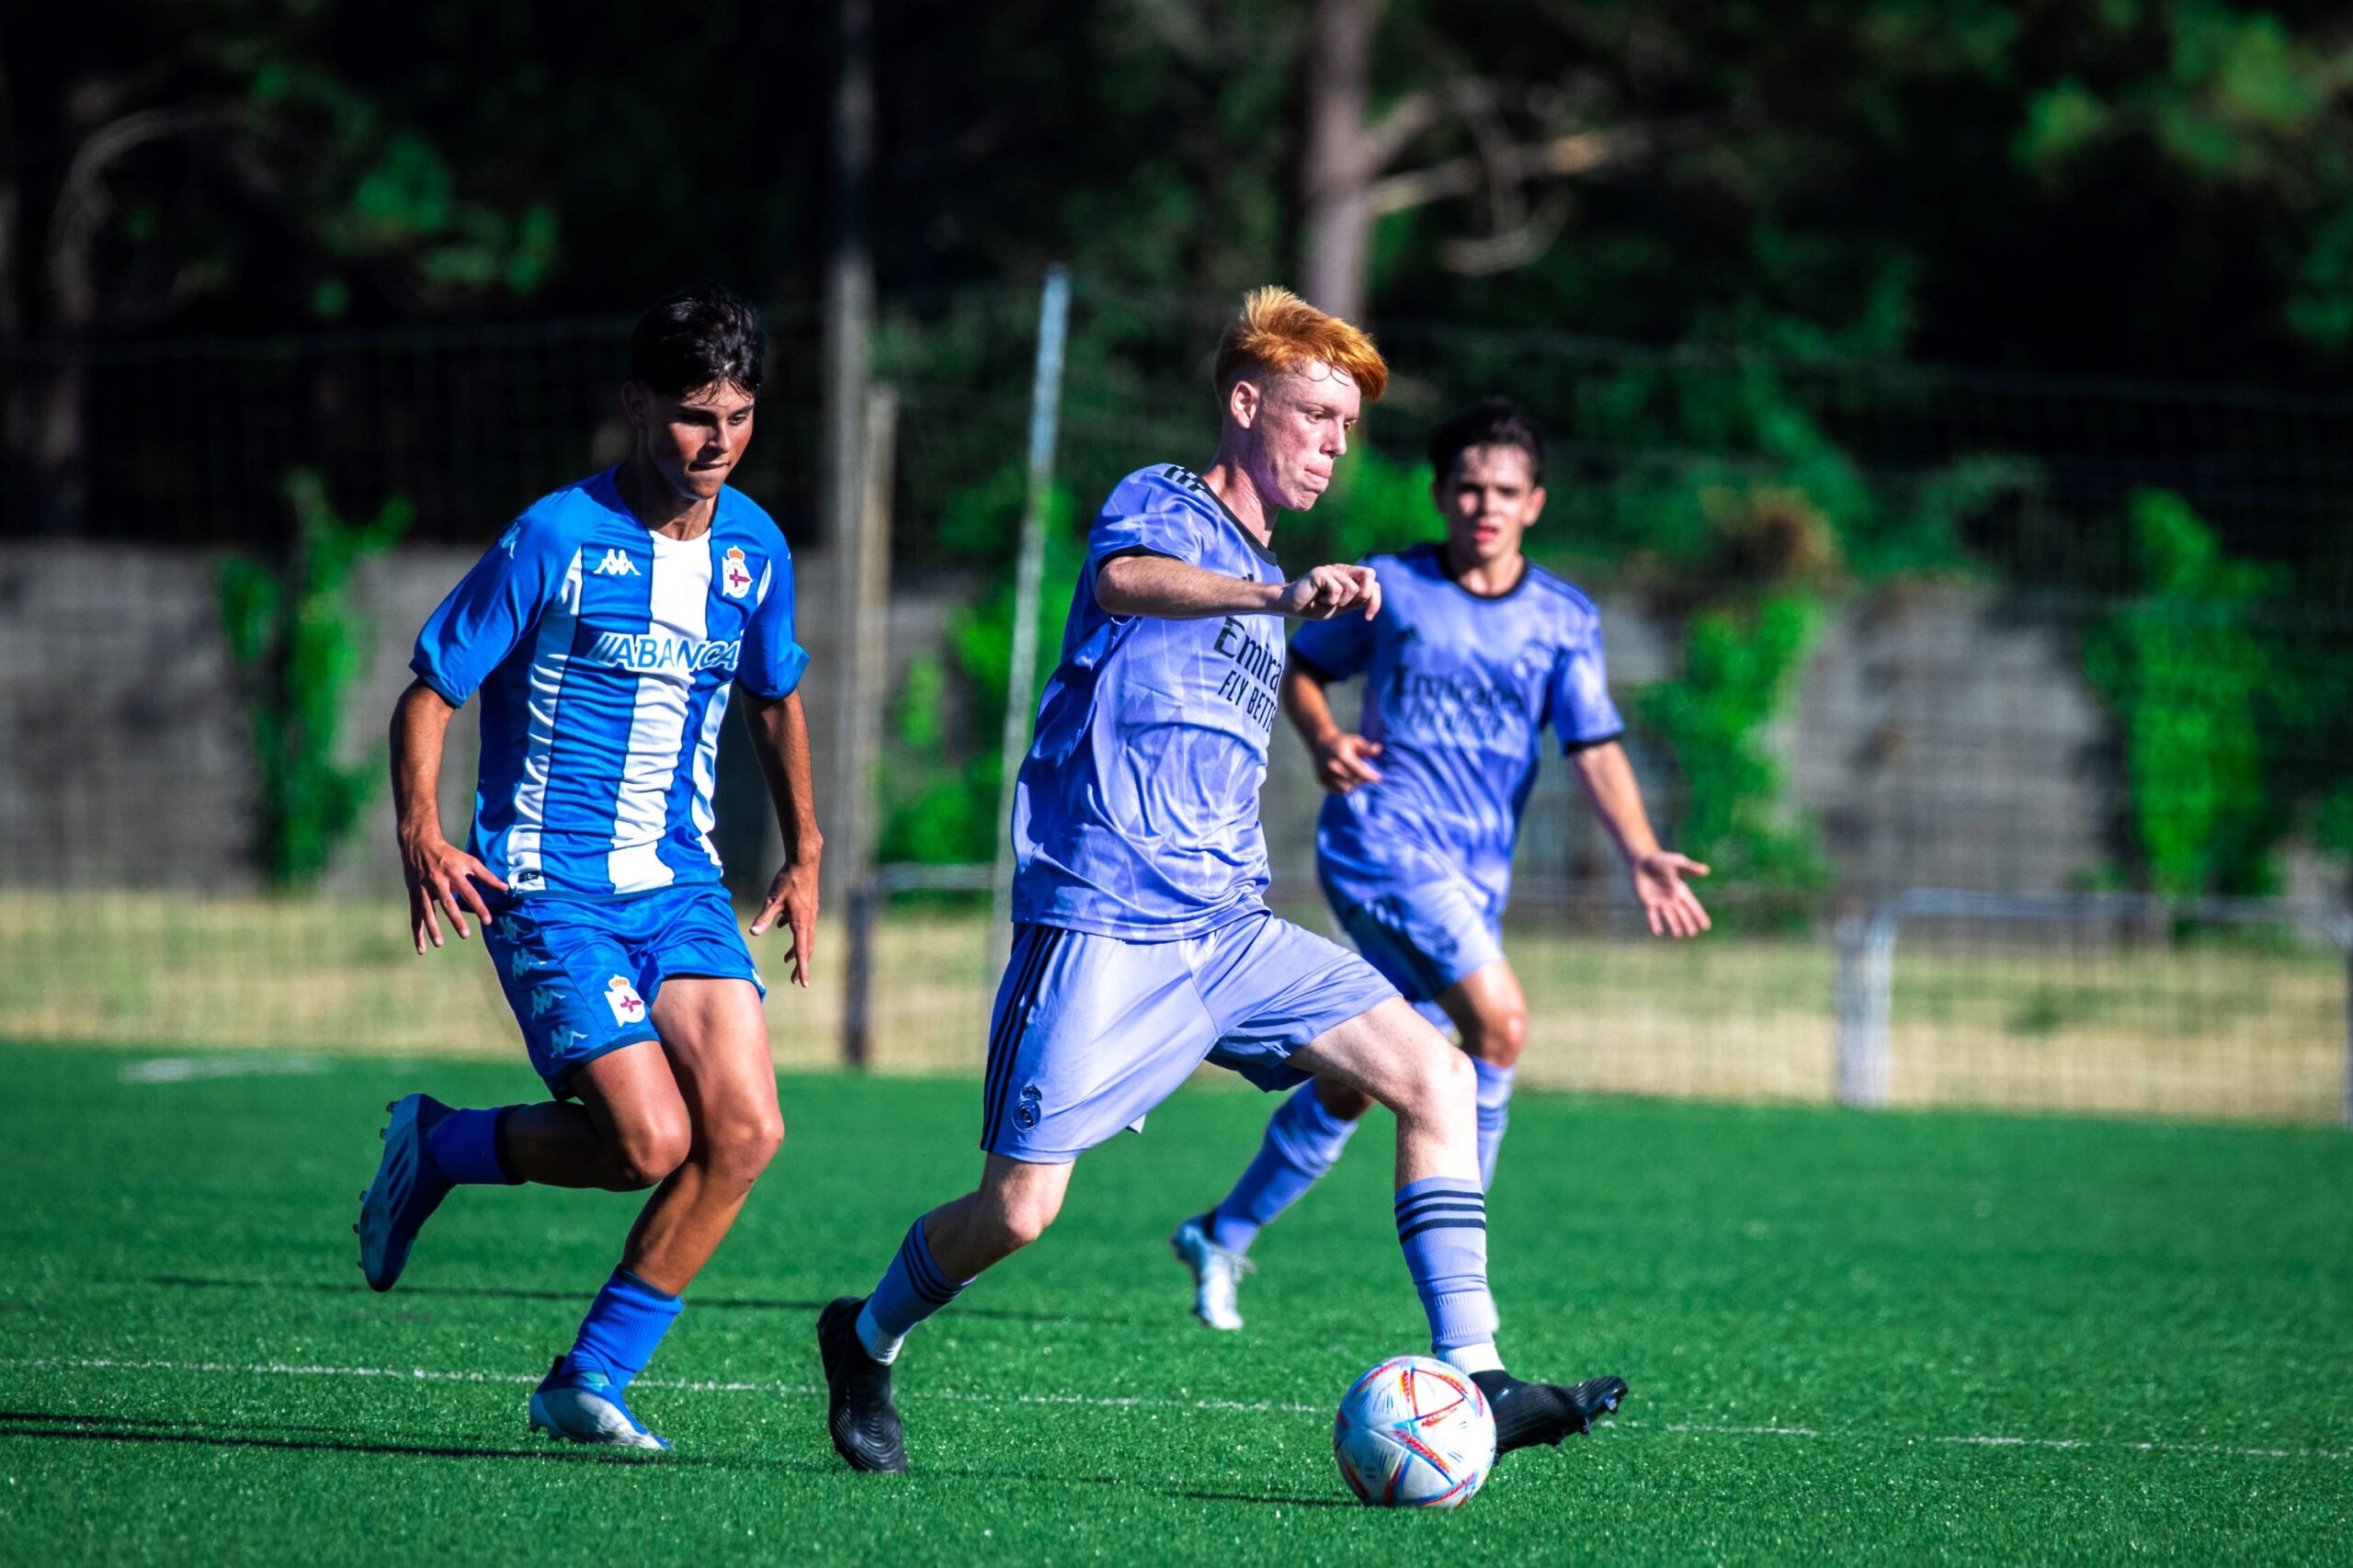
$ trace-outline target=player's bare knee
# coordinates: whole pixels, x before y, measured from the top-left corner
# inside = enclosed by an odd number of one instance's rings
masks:
[[[763,1173],[781,1143],[785,1131],[779,1115],[768,1114],[734,1119],[705,1133],[713,1172],[747,1187]]]
[[[1476,1078],[1468,1057],[1455,1050],[1448,1049],[1426,1055],[1418,1063],[1410,1112],[1401,1107],[1401,1114],[1411,1114],[1434,1124],[1448,1124],[1475,1115]]]
[[[1515,1066],[1527,1043],[1529,1020],[1525,1008],[1510,1008],[1480,1021],[1466,1041],[1472,1055],[1496,1067],[1509,1068]]]
[[[1003,1236],[1008,1245],[1008,1251],[1020,1249],[1039,1240],[1057,1217],[1060,1205],[1058,1197],[1038,1194],[1024,1194],[1009,1203],[1002,1212]]]
[[[682,1116],[676,1120],[651,1120],[621,1130],[614,1147],[616,1187],[620,1190],[642,1190],[658,1185],[685,1162],[691,1149],[691,1131]]]
[[[1372,1085],[1373,1097],[1404,1121],[1441,1126],[1470,1111],[1475,1104],[1475,1077],[1466,1057],[1426,1028],[1403,1043]]]
[[[1062,1194],[1059,1189],[1024,1184],[998,1188],[989,1193],[982,1210],[991,1251],[998,1256],[1007,1256],[1036,1242],[1054,1221],[1061,1206]]]

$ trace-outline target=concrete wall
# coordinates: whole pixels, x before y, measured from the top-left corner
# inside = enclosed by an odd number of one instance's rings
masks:
[[[1922,884],[2024,890],[2064,887],[2109,858],[2119,807],[2105,718],[2083,685],[2073,629],[2011,613],[1997,594],[1971,587],[1890,590],[1842,608],[1830,618],[1804,676],[1796,711],[1776,733],[1796,808],[1816,813],[1846,892],[1866,896]],[[0,882],[20,885],[153,885],[221,893],[254,888],[247,723],[219,629],[213,559],[176,551],[46,543],[0,549]],[[414,551],[363,567],[355,587],[374,648],[342,747],[352,760],[377,755],[416,627],[472,559],[467,552]],[[833,787],[841,596],[823,558],[801,562],[800,623],[814,661],[806,691],[823,805]],[[1575,804],[1568,768],[1551,759],[1537,788],[1523,846],[1523,876],[1616,875],[1597,832]],[[767,876],[774,835],[758,779],[733,723],[720,788],[721,845],[745,887]],[[1300,747],[1281,729],[1264,807],[1279,875],[1308,866],[1318,793]],[[1625,688],[1671,674],[1674,645],[1666,630],[1628,601],[1603,603],[1613,682]],[[380,801],[329,877],[334,891],[374,894],[398,887],[388,812]],[[958,585],[911,585],[893,604],[891,645],[896,666],[938,647]],[[454,725],[442,814],[454,838],[471,809],[473,733],[471,713]],[[1636,762],[1662,817],[1672,817],[1673,769],[1636,747]]]

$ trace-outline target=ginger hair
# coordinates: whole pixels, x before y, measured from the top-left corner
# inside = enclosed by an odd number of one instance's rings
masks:
[[[1288,290],[1268,285],[1247,293],[1240,313],[1222,334],[1214,363],[1214,381],[1221,394],[1254,370],[1297,371],[1318,360],[1348,375],[1368,401],[1377,401],[1387,387],[1387,365],[1369,335],[1356,325],[1316,309]]]

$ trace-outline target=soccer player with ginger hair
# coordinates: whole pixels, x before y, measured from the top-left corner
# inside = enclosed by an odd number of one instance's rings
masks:
[[[1328,488],[1363,402],[1385,389],[1387,368],[1365,334],[1275,288],[1253,292],[1221,343],[1214,371],[1222,420],[1214,460],[1199,475],[1175,464],[1142,469],[1120,482],[1094,519],[1063,643],[1017,783],[1015,940],[993,1013],[980,1140],[986,1157],[978,1188],[916,1219],[870,1295],[836,1299],[818,1318],[833,1443],[854,1469],[900,1471],[907,1462],[890,1377],[904,1336],[990,1267],[1040,1238],[1057,1215],[1077,1157],[1144,1117],[1207,1059],[1275,1090],[1322,1075],[1356,1090],[1395,1113],[1398,1233],[1438,1353],[1483,1390],[1496,1410],[1499,1450],[1560,1441],[1623,1398],[1623,1381],[1597,1377],[1574,1388],[1517,1380],[1503,1369],[1487,1278],[1472,1074],[1467,1062],[1361,958],[1267,911],[1267,860],[1256,809],[1284,668],[1284,620],[1370,620],[1381,607],[1379,577],[1365,566],[1324,565],[1288,581],[1268,547],[1278,510],[1307,511]]]
[[[541,498],[514,522],[424,625],[392,726],[393,786],[413,939],[419,955],[443,945],[442,918],[464,939],[472,914],[550,1100],[495,1108],[453,1109],[420,1093],[394,1103],[377,1176],[361,1202],[361,1268],[379,1291],[398,1280],[418,1230],[454,1186],[519,1183],[651,1193],[574,1342],[529,1397],[529,1423],[555,1438],[634,1449],[669,1448],[631,1413],[624,1395],[683,1308],[681,1294],[721,1242],[783,1136],[759,980],[724,887],[710,836],[717,740],[733,687],[745,689],[751,737],[778,812],[787,858],[750,930],[788,930],[796,984],[810,981],[821,841],[814,820],[790,550],[766,511],[725,483],[749,442],[767,338],[751,306],[725,289],[701,285],[658,301],[636,324],[622,402],[634,443],[624,463]],[[447,725],[478,690],[483,717],[477,814],[465,851],[442,837],[437,790]]]

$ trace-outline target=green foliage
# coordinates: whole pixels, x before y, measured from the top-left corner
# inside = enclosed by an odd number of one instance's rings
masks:
[[[894,738],[900,752],[881,783],[884,818],[876,850],[879,861],[966,865],[992,860],[1006,825],[998,819],[1001,793],[1000,731],[1010,688],[1016,561],[1020,513],[1026,493],[1026,472],[1010,466],[951,499],[942,525],[946,537],[975,554],[993,551],[1001,565],[985,597],[949,618],[949,662],[926,655],[914,661],[894,705]],[[1085,538],[1076,526],[1074,496],[1059,483],[1049,492],[1041,587],[1037,614],[1037,664],[1025,711],[1032,713],[1056,663],[1070,596],[1085,560]]]
[[[1634,698],[1634,716],[1670,750],[1685,784],[1684,810],[1675,830],[1679,849],[1711,865],[1718,880],[1763,897],[1748,907],[1773,923],[1810,918],[1806,899],[1828,886],[1828,870],[1813,822],[1787,809],[1781,799],[1786,779],[1766,740],[1768,729],[1790,698],[1822,620],[1822,602],[1807,591],[1784,589],[1750,605],[1722,605],[1692,614],[1685,627],[1682,671],[1677,678],[1644,687]]]
[[[2270,854],[2287,821],[2268,777],[2264,717],[2297,677],[2285,643],[2269,631],[2268,609],[2288,585],[2279,570],[2227,557],[2211,531],[2180,498],[2160,490],[2136,492],[2129,506],[2139,591],[2091,631],[2084,649],[2087,674],[2117,715],[2122,733],[2130,832],[2141,872],[2153,891],[2174,896],[2269,892],[2276,880]]]
[[[1320,560],[1356,561],[1372,553],[1396,551],[1417,541],[1443,539],[1444,526],[1431,498],[1432,473],[1427,461],[1397,462],[1368,444],[1359,444],[1339,463],[1331,490],[1305,517],[1283,519],[1286,553],[1291,550],[1290,535],[1311,531],[1297,525],[1309,524],[1320,534],[1309,552]]]
[[[358,561],[383,553],[408,529],[413,509],[404,498],[387,500],[372,521],[352,524],[335,516],[316,472],[296,469],[282,483],[296,522],[290,551],[277,562],[233,555],[220,569],[217,590],[224,636],[246,688],[258,785],[257,837],[265,875],[275,887],[300,888],[316,881],[384,771],[381,753],[357,767],[335,762],[351,686],[360,673],[366,631],[348,600],[349,575]]]

